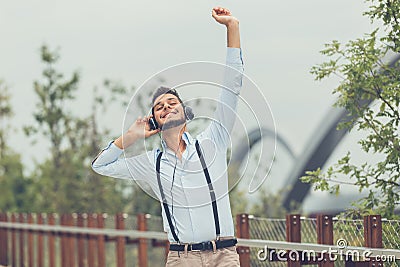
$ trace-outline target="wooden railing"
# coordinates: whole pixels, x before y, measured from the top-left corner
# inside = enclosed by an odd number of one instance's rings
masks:
[[[160,232],[147,231],[149,215],[137,214],[136,219],[137,230],[125,230],[125,215],[120,213],[114,216],[115,225],[114,229],[104,228],[104,214],[71,214],[61,215],[56,221],[57,215],[51,214],[8,214],[0,213],[0,266],[48,266],[52,267],[59,266],[90,266],[106,267],[106,244],[113,244],[115,248],[115,262],[112,266],[123,267],[127,266],[126,259],[127,246],[135,243],[137,265],[145,267],[149,265],[148,253],[151,248],[162,247],[165,257],[168,252],[167,234]],[[316,222],[317,244],[301,243],[301,222],[299,214],[287,215],[286,220],[286,242],[250,239],[249,214],[238,214],[236,218],[236,233],[239,241],[237,250],[240,256],[241,267],[251,266],[251,262],[255,257],[250,252],[250,248],[263,248],[298,251],[312,249],[320,254],[329,248],[335,248],[334,243],[332,217],[328,215],[317,215]],[[370,248],[372,258],[378,255],[396,255],[396,259],[400,259],[400,250],[382,250],[382,226],[381,217],[373,215],[364,217],[364,247],[347,248],[362,251],[365,247]],[[293,260],[285,255],[288,266],[297,266],[309,264],[317,264],[321,266],[333,266],[333,261],[326,257],[318,261],[299,259]],[[372,263],[361,260],[348,259],[345,266],[371,266]],[[378,266],[382,262],[373,262]],[[282,260],[275,257],[271,260]]]
[[[104,214],[64,214],[59,217],[59,225],[54,224],[58,214],[8,214],[0,213],[0,266],[48,266],[52,267],[59,266],[97,266],[102,267],[106,266],[106,242],[115,244],[116,266],[121,267],[126,266],[126,245],[137,244],[139,266],[148,266],[147,259],[148,246],[165,248],[167,254],[169,244],[165,233],[146,232],[158,237],[158,241],[154,238],[152,243],[147,243],[147,238],[137,238],[140,232],[147,230],[145,214],[137,214],[137,231],[125,231],[125,215],[121,213],[116,214],[114,219],[115,223],[115,229],[104,228]],[[9,222],[8,226],[1,225],[1,222],[5,223]],[[47,249],[46,254],[44,249],[45,245]]]

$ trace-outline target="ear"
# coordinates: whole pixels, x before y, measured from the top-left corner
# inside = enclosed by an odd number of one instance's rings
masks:
[[[186,119],[188,120],[192,120],[194,118],[194,114],[192,108],[190,107],[186,106],[184,107],[185,115]]]

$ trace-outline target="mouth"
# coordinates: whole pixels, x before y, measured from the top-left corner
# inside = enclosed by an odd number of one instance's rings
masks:
[[[170,112],[168,112],[165,114],[161,116],[161,118],[165,118],[169,116],[171,114],[175,114],[179,113],[175,110],[174,110]]]

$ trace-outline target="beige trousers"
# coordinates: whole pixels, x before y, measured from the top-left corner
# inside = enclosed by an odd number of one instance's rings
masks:
[[[185,252],[169,251],[166,264],[166,267],[176,267],[174,266],[191,267],[203,266],[206,267],[231,267],[240,266],[239,255],[236,250],[236,246],[231,247],[218,249],[214,252],[215,251],[191,251]]]

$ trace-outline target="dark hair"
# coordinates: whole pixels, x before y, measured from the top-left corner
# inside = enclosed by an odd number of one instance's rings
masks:
[[[152,105],[154,105],[154,101],[160,96],[166,94],[171,94],[177,97],[180,103],[184,103],[183,102],[180,97],[178,93],[175,89],[172,89],[168,87],[160,86],[153,95],[152,101]]]

